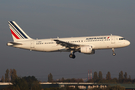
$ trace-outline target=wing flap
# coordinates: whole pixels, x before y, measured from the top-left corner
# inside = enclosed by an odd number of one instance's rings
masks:
[[[66,47],[72,47],[79,46],[81,45],[74,44],[67,42],[59,40],[53,40],[57,42],[56,43]]]

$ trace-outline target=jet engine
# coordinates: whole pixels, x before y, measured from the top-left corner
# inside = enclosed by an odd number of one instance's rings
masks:
[[[95,50],[94,49],[93,50],[91,46],[85,46],[80,48],[80,52],[86,54],[95,54]]]

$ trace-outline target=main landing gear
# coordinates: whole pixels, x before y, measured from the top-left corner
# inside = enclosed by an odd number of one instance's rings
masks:
[[[72,51],[71,50],[71,54],[69,56],[70,58],[75,59],[75,57],[76,57],[74,53],[76,52]]]
[[[112,55],[115,56],[116,54],[114,50],[114,48],[112,48],[112,53],[113,51]]]

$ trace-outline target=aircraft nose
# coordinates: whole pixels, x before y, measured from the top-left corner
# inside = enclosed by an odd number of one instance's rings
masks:
[[[127,46],[130,45],[130,41],[128,41],[126,42]]]

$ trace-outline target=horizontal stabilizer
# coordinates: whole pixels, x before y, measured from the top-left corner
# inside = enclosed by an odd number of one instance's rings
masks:
[[[23,45],[20,43],[12,42],[8,42],[7,45],[8,46],[20,45]]]

